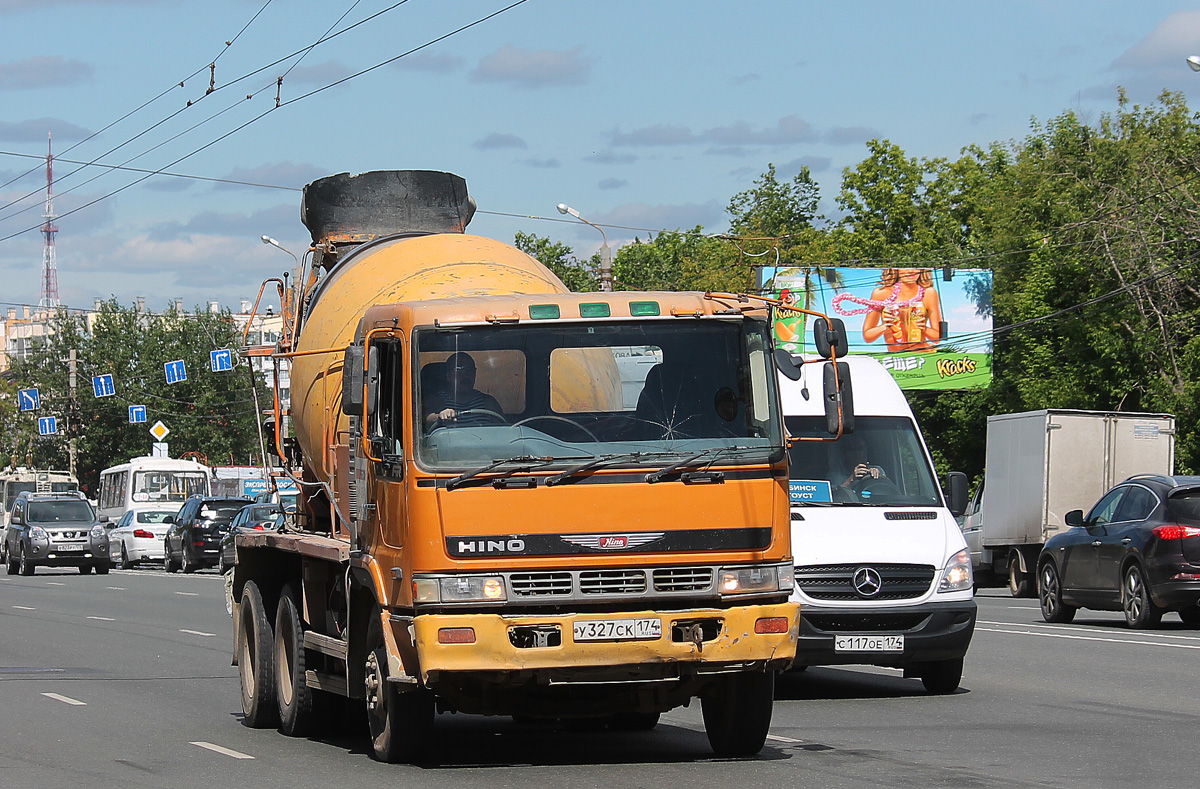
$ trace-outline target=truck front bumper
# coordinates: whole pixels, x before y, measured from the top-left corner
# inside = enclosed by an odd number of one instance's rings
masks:
[[[685,667],[692,672],[742,670],[753,667],[780,670],[790,665],[796,652],[799,604],[789,603],[664,611],[645,610],[614,613],[582,613],[553,615],[439,614],[390,618],[396,643],[410,643],[415,649],[423,683],[443,672],[500,673],[532,671],[563,672],[581,681],[592,673],[598,682],[623,673],[633,680],[640,675],[667,677]],[[575,623],[600,623],[625,620],[661,620],[661,633],[658,637],[575,640]],[[596,625],[583,625],[594,633]],[[767,628],[778,632],[756,632]]]
[[[806,605],[802,614],[795,666],[868,664],[895,667],[922,662],[956,659],[964,656],[972,639],[977,613],[977,604],[972,600],[890,608],[822,608]],[[842,651],[837,648],[838,636],[903,636],[903,651]]]

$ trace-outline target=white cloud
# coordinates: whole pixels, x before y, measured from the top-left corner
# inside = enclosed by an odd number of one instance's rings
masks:
[[[92,77],[91,65],[77,60],[67,60],[59,56],[42,56],[0,64],[0,90],[28,90],[77,84]]]
[[[1182,11],[1170,15],[1143,39],[1120,55],[1112,64],[1114,68],[1136,70],[1161,68],[1165,66],[1177,70],[1186,67],[1182,59],[1192,54],[1200,54],[1200,11]]]
[[[394,67],[405,70],[442,74],[446,74],[457,70],[463,66],[465,60],[458,56],[441,53],[418,52],[401,58],[393,63]]]
[[[45,117],[14,122],[0,121],[0,141],[11,142],[46,142],[48,133],[52,133],[55,139],[64,140],[78,140],[86,137],[91,133],[83,128],[56,118]]]
[[[580,85],[586,82],[595,59],[582,56],[582,46],[563,51],[553,50],[525,50],[507,44],[498,51],[481,59],[478,65],[471,73],[472,79],[483,82],[505,82],[526,88],[540,88],[549,86]]]
[[[526,149],[528,146],[525,140],[518,136],[510,134],[496,133],[491,133],[472,143],[472,147],[481,150],[510,149]]]

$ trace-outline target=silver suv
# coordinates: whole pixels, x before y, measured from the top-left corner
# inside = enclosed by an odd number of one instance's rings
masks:
[[[111,567],[108,535],[102,523],[87,500],[81,492],[39,493],[26,491],[19,494],[12,504],[9,521],[0,550],[0,559],[6,566],[8,574],[33,575],[36,566],[59,567],[78,567],[80,574],[89,574],[94,568],[98,574],[107,574]]]

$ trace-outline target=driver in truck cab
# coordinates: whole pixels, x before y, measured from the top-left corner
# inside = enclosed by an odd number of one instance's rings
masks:
[[[475,389],[477,367],[474,360],[468,353],[456,352],[443,362],[426,365],[421,372],[426,416],[425,421],[426,431],[442,426],[467,426],[497,424],[506,421],[499,403],[493,396]]]

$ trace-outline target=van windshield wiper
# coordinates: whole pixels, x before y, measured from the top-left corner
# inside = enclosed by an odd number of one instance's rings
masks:
[[[737,446],[733,447],[716,447],[700,451],[688,457],[654,472],[648,473],[645,477],[646,483],[655,483],[660,481],[680,470],[689,468],[695,465],[711,465],[721,454],[751,450],[763,451],[761,447]],[[724,475],[720,472],[710,472],[708,470],[690,473],[683,481],[690,481],[703,478],[707,481],[720,481]]]
[[[628,452],[624,453],[611,453],[598,456],[578,465],[566,469],[561,472],[545,479],[545,483],[547,487],[558,485],[570,477],[583,472],[625,460],[632,460],[658,453]]]
[[[499,459],[479,468],[464,473],[452,478],[446,482],[446,490],[452,490],[460,486],[468,480],[505,466],[516,466],[518,470],[556,461],[554,457],[520,456],[514,456],[507,458]]]

